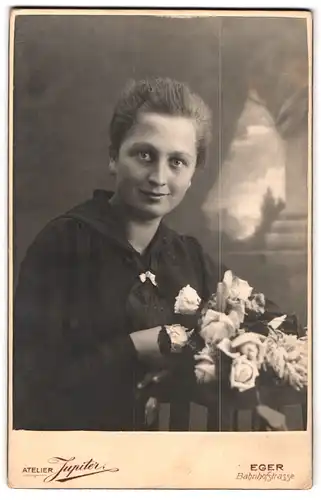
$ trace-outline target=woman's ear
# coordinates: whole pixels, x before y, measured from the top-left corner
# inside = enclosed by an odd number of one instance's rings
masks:
[[[111,158],[110,157],[109,164],[109,170],[111,175],[115,175],[116,173],[116,163],[115,159]]]
[[[115,150],[111,144],[109,147],[109,170],[111,175],[115,175],[116,173],[116,163],[117,155]]]

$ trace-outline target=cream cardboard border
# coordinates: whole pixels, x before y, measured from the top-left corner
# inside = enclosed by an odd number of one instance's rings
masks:
[[[221,10],[187,10],[79,9],[31,9],[12,9],[10,19],[9,81],[9,348],[8,367],[9,371],[8,456],[8,485],[14,488],[183,488],[275,489],[309,489],[312,485],[312,274],[312,53],[312,14],[306,11]],[[306,19],[307,25],[309,52],[309,125],[308,196],[309,210],[308,221],[308,322],[310,360],[309,365],[308,414],[308,430],[297,432],[258,433],[164,432],[153,433],[99,432],[72,431],[64,432],[12,431],[12,404],[11,400],[12,358],[13,232],[13,202],[12,198],[13,168],[13,70],[15,18],[20,15],[85,15],[143,15],[185,17],[223,16],[254,17],[286,17]],[[54,482],[44,482],[44,476],[24,475],[23,467],[49,467],[48,458],[56,456],[74,458],[80,464],[91,458],[109,468],[118,468],[119,472],[107,472],[64,483]],[[236,479],[239,473],[247,474],[251,472],[251,464],[283,464],[288,481],[265,475],[261,471],[261,479]]]

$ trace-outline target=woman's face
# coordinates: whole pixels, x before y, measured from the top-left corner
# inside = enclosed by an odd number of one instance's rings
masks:
[[[165,115],[154,113],[141,113],[135,125],[121,144],[117,158],[111,161],[110,165],[112,172],[116,173],[116,199],[134,211],[135,215],[147,219],[161,218],[173,210],[182,200],[190,184],[195,170],[197,158],[196,139],[196,133],[194,122],[188,118]]]

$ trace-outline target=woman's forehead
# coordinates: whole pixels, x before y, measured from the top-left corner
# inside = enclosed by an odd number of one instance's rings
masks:
[[[136,143],[149,143],[156,148],[168,151],[179,151],[188,153],[190,155],[196,155],[196,130],[194,122],[191,118],[154,113],[149,113],[145,112],[139,114],[135,124],[129,132],[124,142],[129,146]]]

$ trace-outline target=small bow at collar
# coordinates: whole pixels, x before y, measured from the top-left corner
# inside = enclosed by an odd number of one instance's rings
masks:
[[[156,276],[150,271],[146,271],[145,273],[141,273],[139,276],[140,281],[143,283],[147,282],[146,281],[146,279],[149,279],[154,286],[157,287]]]

